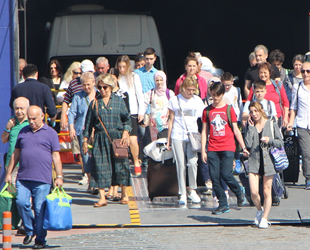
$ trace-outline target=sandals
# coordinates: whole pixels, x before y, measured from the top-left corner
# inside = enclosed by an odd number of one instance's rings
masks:
[[[113,198],[113,196],[109,194],[108,194],[105,196],[107,200],[112,200]]]
[[[115,201],[120,201],[121,200],[121,196],[119,195],[115,196],[110,200]]]
[[[127,200],[120,200],[121,204],[125,205],[128,204],[129,201]]]
[[[95,204],[94,202],[94,207],[100,207],[107,206],[108,203],[107,202],[103,203],[96,202]]]

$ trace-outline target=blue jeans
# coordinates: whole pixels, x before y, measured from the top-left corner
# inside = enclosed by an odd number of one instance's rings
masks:
[[[238,197],[241,195],[241,190],[239,185],[232,173],[233,169],[234,152],[230,151],[208,151],[208,163],[209,167],[210,175],[213,185],[213,189],[219,201],[219,206],[228,206],[226,195],[223,188],[221,184],[221,177],[233,193]]]
[[[87,173],[91,173],[91,158],[88,153],[84,154],[83,153],[82,146],[83,148],[83,138],[84,138],[83,134],[79,134],[81,135],[77,135],[78,141],[79,141],[81,157],[82,157],[84,172]]]
[[[17,192],[17,196],[16,203],[18,211],[20,216],[23,221],[25,229],[27,235],[36,235],[35,243],[46,243],[45,239],[47,234],[47,230],[43,229],[44,214],[46,203],[46,197],[50,192],[51,184],[42,183],[42,182],[31,181],[21,180],[17,180],[16,184]],[[31,208],[33,207],[34,211],[34,216]],[[31,196],[32,200],[33,206],[31,206]]]

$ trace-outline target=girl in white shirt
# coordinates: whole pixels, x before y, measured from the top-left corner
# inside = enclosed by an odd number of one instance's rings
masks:
[[[180,88],[181,88],[180,94],[171,98],[168,104],[169,113],[168,130],[168,136],[167,147],[169,151],[172,146],[173,155],[176,161],[176,165],[178,178],[178,183],[180,198],[179,204],[184,206],[187,202],[186,177],[186,168],[188,165],[189,192],[188,196],[192,201],[194,203],[200,203],[201,199],[196,193],[197,185],[196,181],[197,175],[197,152],[193,151],[190,142],[189,142],[187,130],[190,132],[197,133],[198,131],[197,119],[201,118],[204,107],[204,104],[199,96],[194,95],[194,92],[197,91],[197,80],[193,77],[186,77]]]
[[[138,132],[137,131],[139,125],[138,124],[143,121],[145,111],[144,110],[144,96],[142,90],[142,86],[141,82],[140,77],[131,70],[130,58],[126,55],[124,55],[117,58],[116,67],[118,69],[120,74],[119,79],[119,87],[121,91],[128,93],[129,99],[129,111],[131,114],[132,127],[132,131],[130,135],[130,148],[134,163],[135,174],[140,175],[141,173],[141,168],[139,160],[139,147],[137,139]]]

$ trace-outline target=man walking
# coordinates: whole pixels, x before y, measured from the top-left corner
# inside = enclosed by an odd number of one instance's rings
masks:
[[[45,200],[50,191],[52,180],[52,161],[54,164],[57,177],[55,181],[56,186],[63,186],[62,166],[59,153],[60,148],[59,143],[58,136],[55,130],[43,123],[44,115],[41,108],[37,106],[30,106],[27,113],[28,117],[29,125],[20,130],[16,143],[15,150],[8,166],[5,181],[7,183],[12,183],[12,178],[11,173],[18,162],[20,162],[16,183],[17,191],[17,198],[16,202],[18,211],[24,223],[26,235],[23,241],[24,246],[30,244],[34,236],[36,236],[34,249],[38,249],[45,248],[46,244],[46,240],[47,230],[43,229],[43,225],[45,205]],[[34,211],[34,216],[31,209],[32,207]]]
[[[103,57],[98,57],[96,61],[96,72],[94,73],[95,77],[97,77],[101,74],[106,74],[108,71],[110,67],[109,63],[107,58]]]
[[[302,162],[303,174],[306,179],[306,185],[305,189],[310,190],[310,136],[310,102],[309,98],[310,92],[310,62],[304,62],[301,70],[303,81],[293,86],[291,107],[290,114],[290,119],[286,130],[292,130],[296,116],[296,123],[299,142],[302,158]]]
[[[39,82],[38,80],[38,71],[37,67],[33,64],[27,64],[23,69],[23,75],[26,80],[21,84],[19,84],[13,88],[11,95],[10,104],[11,109],[13,109],[13,103],[16,98],[20,97],[24,97],[28,99],[31,105],[35,105],[39,106],[42,110],[44,112],[46,106],[47,110],[46,111],[51,119],[52,125],[55,121],[57,113],[57,108],[56,110],[55,104],[53,100],[52,94],[48,86]]]
[[[268,49],[263,45],[257,45],[254,49],[255,56],[256,60],[256,65],[253,66],[249,68],[248,69],[245,74],[245,82],[244,91],[246,100],[248,96],[250,91],[251,85],[255,80],[259,80],[258,64],[259,65],[266,62],[267,62],[268,54]],[[274,65],[272,65],[273,73],[270,78],[276,80],[281,81],[279,69]]]

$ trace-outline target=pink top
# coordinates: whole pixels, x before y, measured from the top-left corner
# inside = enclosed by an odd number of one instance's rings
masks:
[[[209,81],[212,76],[213,78],[213,76],[210,72],[203,70],[202,69],[198,75],[203,78],[206,82],[208,84]]]
[[[203,99],[208,96],[207,95],[208,87],[206,82],[204,78],[203,78],[197,74],[195,74],[197,78],[199,89],[200,94],[200,98]],[[187,74],[185,72],[177,81],[175,87],[175,95],[178,95],[180,92],[180,86],[186,78]]]

